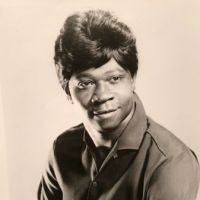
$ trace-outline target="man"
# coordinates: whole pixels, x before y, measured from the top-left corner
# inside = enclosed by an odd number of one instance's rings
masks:
[[[138,67],[136,44],[135,38],[128,27],[123,23],[119,21],[108,12],[99,10],[77,13],[68,17],[56,41],[55,48],[55,61],[60,82],[70,100],[82,116],[83,123],[64,132],[55,141],[49,157],[47,168],[42,178],[38,192],[38,199],[43,200],[49,199],[82,200],[192,200],[196,198],[199,180],[199,165],[194,153],[170,132],[146,116],[143,106],[135,91],[135,78]]]

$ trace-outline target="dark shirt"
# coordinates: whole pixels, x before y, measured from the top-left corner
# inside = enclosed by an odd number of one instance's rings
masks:
[[[190,200],[195,200],[200,178],[199,165],[195,154],[184,144],[170,132],[146,116],[142,104],[138,98],[135,103],[135,112],[124,132],[115,143],[111,149],[103,147],[96,148],[92,140],[82,124],[68,130],[59,136],[55,141],[49,156],[47,167],[43,175],[38,191],[38,200],[96,200]]]

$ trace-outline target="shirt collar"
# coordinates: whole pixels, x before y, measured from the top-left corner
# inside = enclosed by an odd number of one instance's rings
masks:
[[[137,95],[138,94],[134,93],[135,99],[134,103],[135,105],[135,110],[133,115],[126,128],[123,132],[119,138],[117,142],[118,150],[127,149],[139,149],[141,143],[145,132],[147,128],[147,121],[145,111],[141,101]]]

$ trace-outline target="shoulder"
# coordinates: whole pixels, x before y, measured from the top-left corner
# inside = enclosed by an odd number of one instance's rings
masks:
[[[152,120],[153,119],[148,118],[149,126],[147,133],[151,140],[151,148],[152,148],[161,155],[163,159],[162,162],[157,165],[152,172],[150,176],[148,194],[146,195],[150,198],[155,199],[195,199],[195,195],[197,191],[200,177],[199,165],[196,157],[192,150],[188,147],[179,139],[172,133],[168,130],[159,124]],[[151,159],[156,155],[152,155]]]
[[[82,143],[83,139],[84,131],[85,129],[83,124],[79,124],[79,125],[73,127],[69,129],[68,129],[61,134],[55,139],[54,144],[54,149],[58,149],[63,150],[63,149],[70,150],[70,149],[78,146]]]
[[[61,178],[62,180],[62,174],[66,174],[66,171],[70,171],[76,164],[77,166],[80,159],[81,151],[83,143],[84,128],[83,124],[79,124],[79,125],[73,127],[65,131],[61,134],[55,139],[52,147],[51,147],[48,159],[47,170],[45,170],[49,173],[52,173],[53,178],[50,177],[50,175],[46,178],[51,178],[55,183],[55,179],[54,176],[60,181]]]
[[[146,133],[150,136],[152,143],[151,149],[152,148],[157,151],[155,152],[159,152],[159,155],[161,155],[163,159],[161,163],[157,166],[156,172],[156,176],[163,180],[164,179],[168,179],[170,176],[173,181],[175,177],[180,178],[181,176],[185,176],[185,178],[192,181],[192,180],[196,180],[195,182],[199,182],[196,179],[199,179],[199,164],[196,156],[194,152],[178,138],[175,135],[165,128],[151,119],[149,117],[148,119],[149,123],[149,127]],[[151,155],[153,160],[155,154]]]
[[[82,124],[83,123],[79,124],[66,130],[57,137],[56,140],[59,142],[65,139],[76,139],[82,136],[83,136],[84,129],[84,125]]]
[[[174,157],[179,156],[177,155],[183,154],[188,155],[194,157],[193,153],[190,148],[186,145],[170,131],[156,122],[150,118],[148,118],[149,127],[147,131],[147,132],[150,136],[160,152],[167,158]]]

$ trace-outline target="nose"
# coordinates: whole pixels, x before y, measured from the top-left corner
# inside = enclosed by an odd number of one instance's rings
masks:
[[[110,100],[114,99],[114,97],[108,85],[106,84],[108,83],[104,83],[102,82],[97,84],[91,100],[92,103],[97,105],[100,104],[104,103]]]

